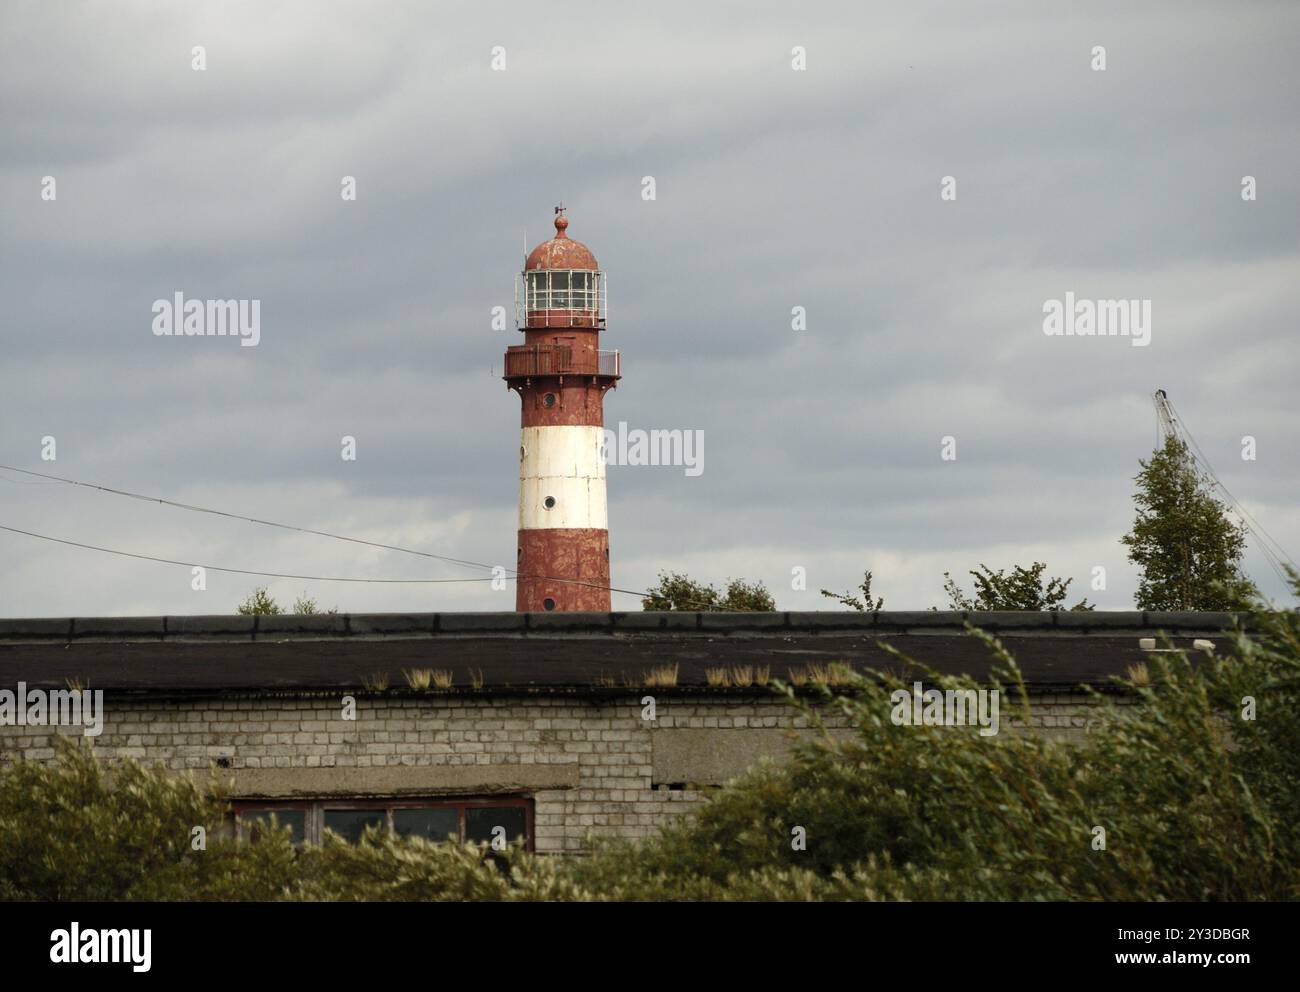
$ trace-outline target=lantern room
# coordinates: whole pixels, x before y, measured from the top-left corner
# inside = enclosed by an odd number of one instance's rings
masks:
[[[567,236],[568,219],[563,215],[564,207],[556,207],[555,236],[532,250],[525,261],[524,268],[516,282],[516,316],[518,329],[577,327],[603,329],[606,323],[605,277],[590,250],[583,244]]]

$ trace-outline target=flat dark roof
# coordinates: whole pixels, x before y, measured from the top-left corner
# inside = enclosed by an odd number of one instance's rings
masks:
[[[708,668],[767,665],[773,678],[785,679],[790,669],[845,661],[857,668],[901,668],[887,646],[945,673],[986,677],[993,659],[982,643],[964,630],[968,622],[997,635],[1017,659],[1028,683],[1041,687],[1103,686],[1145,656],[1138,639],[1167,633],[1177,646],[1190,648],[1193,638],[1211,639],[1221,650],[1233,617],[1220,613],[1070,612],[1009,613],[857,612],[753,613],[478,613],[0,619],[0,689],[21,681],[32,687],[64,687],[71,681],[91,688],[170,694],[357,689],[383,672],[391,688],[405,688],[404,669],[427,668],[452,670],[457,691],[469,691],[475,678],[490,692],[608,690],[640,685],[651,668],[677,665],[679,691],[706,688]]]

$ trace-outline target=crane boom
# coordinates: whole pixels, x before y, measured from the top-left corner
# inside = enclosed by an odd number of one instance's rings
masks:
[[[1283,584],[1287,584],[1286,567],[1296,568],[1295,563],[1281,546],[1241,504],[1218,478],[1191,434],[1175,415],[1173,406],[1164,389],[1156,389],[1152,395],[1157,417],[1162,446],[1171,436],[1181,443],[1181,464],[1190,472],[1204,479],[1214,489],[1221,491],[1227,499],[1230,508],[1255,538],[1258,546]]]
[[[1165,390],[1157,388],[1152,395],[1157,417],[1162,443],[1170,437],[1178,437],[1176,421]]]

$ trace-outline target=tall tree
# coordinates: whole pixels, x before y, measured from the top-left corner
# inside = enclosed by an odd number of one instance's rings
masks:
[[[1132,531],[1120,539],[1128,549],[1128,558],[1142,570],[1135,604],[1142,610],[1232,610],[1246,608],[1258,592],[1239,566],[1245,549],[1245,524],[1234,524],[1212,491],[1210,478],[1199,472],[1190,456],[1186,443],[1171,434],[1148,461],[1142,461],[1134,499],[1137,511]]]

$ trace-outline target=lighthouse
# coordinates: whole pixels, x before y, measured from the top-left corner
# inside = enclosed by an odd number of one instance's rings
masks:
[[[516,282],[516,322],[525,343],[506,348],[503,377],[509,389],[517,391],[521,401],[520,467],[516,610],[521,611],[610,611],[608,521],[603,443],[603,402],[606,391],[615,387],[620,376],[619,352],[600,349],[600,337],[606,326],[606,279],[590,249],[567,235],[568,220],[563,206],[555,207],[555,236],[532,249]]]

